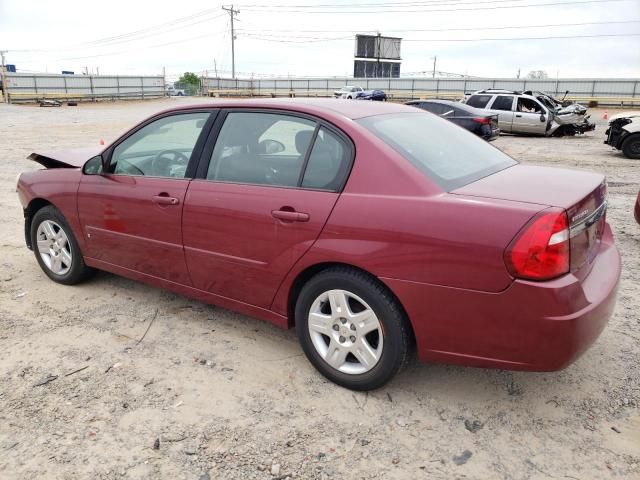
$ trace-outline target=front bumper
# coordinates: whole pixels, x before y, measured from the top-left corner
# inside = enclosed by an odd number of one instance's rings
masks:
[[[621,266],[619,254],[613,242],[610,228],[607,224],[598,255],[591,264],[589,273],[582,279],[570,274],[548,282],[535,282],[516,280],[502,293],[489,293],[389,279],[383,279],[399,298],[412,322],[416,338],[419,358],[423,361],[515,370],[552,371],[564,368],[577,359],[600,335],[614,309]]]

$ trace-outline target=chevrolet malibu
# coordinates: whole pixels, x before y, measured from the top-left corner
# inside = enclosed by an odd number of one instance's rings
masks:
[[[269,321],[282,328],[294,328],[308,360],[327,378],[347,388],[363,391],[380,387],[394,376],[415,350],[421,361],[518,370],[551,371],[567,367],[595,341],[613,311],[621,264],[606,217],[606,184],[602,174],[521,165],[497,149],[441,118],[408,106],[384,103],[293,100],[237,100],[176,108],[151,116],[105,148],[30,155],[45,168],[21,174],[16,187],[24,210],[26,242],[46,276],[67,286],[81,281],[97,268]]]

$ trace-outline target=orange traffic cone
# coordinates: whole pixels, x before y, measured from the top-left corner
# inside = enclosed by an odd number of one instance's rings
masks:
[[[99,144],[101,145],[105,145],[104,139],[100,139],[100,140]]]
[[[608,110],[605,110],[605,111],[602,118],[605,120],[608,120]]]

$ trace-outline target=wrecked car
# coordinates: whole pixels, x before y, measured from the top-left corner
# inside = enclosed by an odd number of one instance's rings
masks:
[[[627,158],[634,159],[640,159],[640,111],[626,112],[612,116],[609,122],[609,127],[605,133],[607,137],[604,143],[622,151]]]
[[[488,89],[475,92],[466,98],[465,103],[473,107],[483,109],[498,115],[499,127],[501,132],[532,135],[558,136],[582,134],[595,129],[595,123],[591,122],[586,108],[580,104],[561,101],[543,92],[527,91],[523,92],[497,89]]]

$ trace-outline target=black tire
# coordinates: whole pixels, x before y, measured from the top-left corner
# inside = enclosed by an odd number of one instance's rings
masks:
[[[67,285],[74,285],[84,280],[95,271],[86,265],[76,239],[64,216],[54,207],[50,205],[39,209],[32,218],[30,232],[31,244],[38,263],[46,275],[55,282]],[[49,221],[53,222],[63,230],[67,238],[68,249],[71,254],[71,264],[67,271],[61,274],[54,273],[47,265],[40,254],[38,247],[38,228],[44,221]]]
[[[396,373],[407,363],[410,354],[413,338],[408,320],[401,307],[386,287],[374,278],[360,271],[346,267],[334,267],[323,271],[311,278],[303,287],[297,299],[295,310],[296,331],[303,350],[309,360],[320,373],[333,382],[346,388],[359,391],[366,391],[380,388],[393,378]],[[376,315],[382,328],[383,341],[381,353],[377,362],[371,369],[363,373],[345,373],[333,367],[326,362],[315,347],[308,326],[308,319],[311,308],[315,301],[325,292],[336,289],[343,290],[356,295],[366,302]],[[329,342],[328,335],[325,341]]]
[[[640,159],[640,133],[636,133],[629,136],[625,139],[621,147],[622,152],[627,158],[634,159]]]

